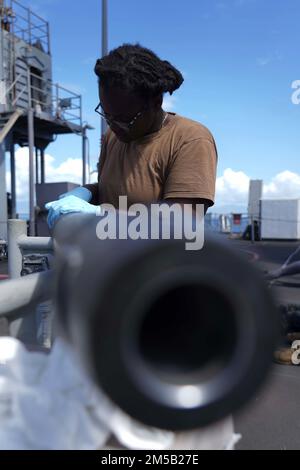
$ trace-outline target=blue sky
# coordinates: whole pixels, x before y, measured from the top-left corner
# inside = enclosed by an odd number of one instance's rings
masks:
[[[211,130],[215,137],[219,153],[219,163],[218,170],[220,199],[227,183],[227,193],[232,182],[226,182],[225,174],[230,180],[228,169],[232,170],[237,185],[246,184],[245,178],[264,178],[270,192],[282,174],[286,186],[291,178],[300,196],[300,106],[292,103],[292,82],[300,78],[299,46],[300,42],[299,20],[300,16],[300,2],[296,0],[190,0],[183,2],[176,0],[108,0],[109,20],[109,50],[125,42],[138,42],[152,49],[164,60],[168,60],[183,72],[186,81],[167,103],[175,112],[203,123]],[[93,72],[94,61],[101,55],[101,0],[88,0],[81,2],[70,0],[23,0],[23,4],[27,5],[50,22],[54,80],[82,93],[84,106],[84,119],[97,129],[89,133],[92,163],[94,167],[98,157],[100,126],[99,120],[93,110],[98,102],[96,77]],[[78,159],[81,155],[81,142],[77,136],[59,137],[46,151],[54,157],[56,167],[68,159]],[[229,198],[218,201],[220,207]]]

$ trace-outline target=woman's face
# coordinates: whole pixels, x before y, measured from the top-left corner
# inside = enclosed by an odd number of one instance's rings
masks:
[[[100,101],[102,108],[102,112],[104,112],[108,120],[108,124],[119,140],[123,142],[130,142],[138,139],[150,132],[157,119],[158,113],[161,108],[161,100],[159,97],[148,102],[139,95],[127,91],[119,88],[106,88],[100,85],[99,90]]]

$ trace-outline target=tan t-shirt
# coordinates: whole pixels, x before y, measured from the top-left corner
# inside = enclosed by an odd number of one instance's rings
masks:
[[[210,200],[209,205],[214,205],[217,158],[217,150],[213,136],[207,128],[197,122],[174,113],[168,113],[168,117],[162,129],[130,143],[123,143],[118,140],[113,132],[109,128],[103,140],[99,162],[98,183],[86,186],[93,194],[92,204],[110,203],[118,209],[119,203],[119,196],[128,196],[128,206],[135,203],[146,203],[156,202],[170,198],[198,198]]]

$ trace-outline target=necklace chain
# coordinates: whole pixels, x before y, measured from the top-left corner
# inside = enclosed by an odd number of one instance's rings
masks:
[[[167,111],[162,122],[161,127],[162,128],[168,116],[168,115]]]

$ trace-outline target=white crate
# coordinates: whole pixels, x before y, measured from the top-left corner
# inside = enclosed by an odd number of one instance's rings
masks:
[[[261,199],[261,235],[262,239],[291,239],[296,240],[300,239],[300,199]]]

